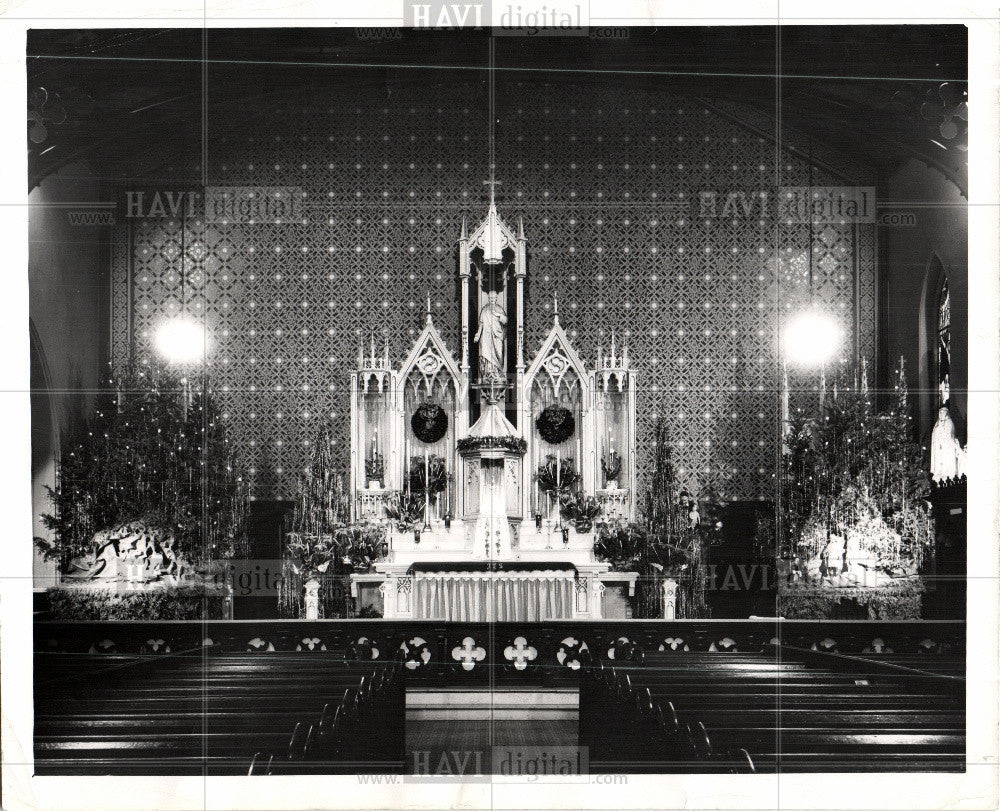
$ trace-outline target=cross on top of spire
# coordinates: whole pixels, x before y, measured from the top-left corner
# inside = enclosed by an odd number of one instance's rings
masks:
[[[491,166],[491,175],[489,179],[483,181],[483,185],[489,185],[490,189],[490,204],[491,208],[495,208],[495,185],[502,185],[502,181],[497,181],[493,175],[492,168]]]

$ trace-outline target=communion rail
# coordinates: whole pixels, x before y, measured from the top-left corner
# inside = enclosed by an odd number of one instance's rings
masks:
[[[534,683],[578,678],[580,667],[593,663],[622,661],[636,655],[681,650],[720,653],[730,652],[763,653],[771,644],[844,655],[892,652],[901,656],[946,652],[964,658],[965,624],[957,621],[911,621],[699,620],[665,621],[661,620],[549,621],[544,623],[405,621],[370,619],[341,620],[288,620],[105,622],[35,621],[33,646],[40,652],[166,655],[207,645],[224,653],[253,654],[283,653],[304,655],[335,650],[345,651],[353,661],[401,661],[407,681],[472,682]]]

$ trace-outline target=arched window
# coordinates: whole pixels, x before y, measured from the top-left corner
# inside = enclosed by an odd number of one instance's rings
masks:
[[[937,347],[936,351],[938,406],[944,404],[950,399],[951,385],[950,373],[951,369],[951,306],[947,275],[942,275],[942,281],[938,299],[937,320]]]

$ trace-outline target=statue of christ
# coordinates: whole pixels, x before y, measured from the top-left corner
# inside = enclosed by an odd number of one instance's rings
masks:
[[[507,314],[498,302],[498,295],[496,291],[489,291],[488,300],[479,312],[479,327],[474,339],[479,344],[479,369],[481,382],[505,381],[506,377],[505,354],[505,335],[507,320]]]

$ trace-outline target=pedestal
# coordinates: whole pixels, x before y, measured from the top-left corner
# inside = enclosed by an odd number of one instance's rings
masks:
[[[319,593],[320,581],[314,578],[306,581],[304,585],[305,591],[305,596],[304,603],[306,620],[315,620],[319,618]]]
[[[664,609],[663,618],[666,620],[676,620],[676,605],[678,582],[671,578],[665,578],[662,585],[664,601]]]

